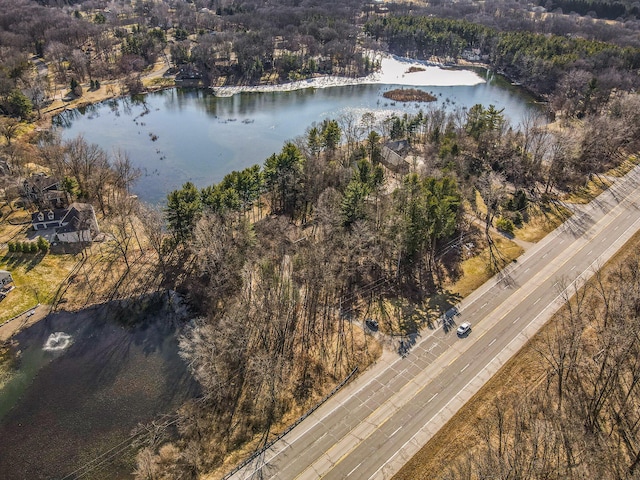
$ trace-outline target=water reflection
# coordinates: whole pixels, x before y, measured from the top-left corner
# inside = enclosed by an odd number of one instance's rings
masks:
[[[62,128],[63,136],[69,139],[81,134],[89,141],[98,144],[108,151],[118,148],[127,151],[134,164],[144,171],[134,191],[144,200],[154,203],[163,201],[169,191],[190,180],[200,187],[220,181],[225,174],[264,162],[267,157],[280,150],[284,142],[303,134],[312,123],[350,113],[358,115],[370,110],[381,114],[402,113],[417,113],[419,109],[432,108],[433,104],[405,104],[390,102],[381,95],[394,85],[357,85],[319,89],[311,89],[286,92],[246,93],[219,99],[206,90],[171,89],[133,98],[115,99],[80,110],[63,112],[54,122]],[[467,108],[477,103],[492,104],[503,111],[515,126],[529,109],[536,108],[530,98],[496,78],[492,81],[474,86],[423,87],[438,98],[438,104],[451,111],[457,108]]]

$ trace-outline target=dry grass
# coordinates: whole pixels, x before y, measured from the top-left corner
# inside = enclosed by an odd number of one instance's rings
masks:
[[[492,407],[493,403],[498,399],[522,397],[540,382],[544,375],[545,370],[538,351],[542,349],[543,338],[553,335],[554,330],[553,325],[562,313],[562,308],[521,350],[488,382],[454,416],[393,478],[397,480],[431,479],[440,477],[453,462],[468,451],[468,445],[475,445],[478,427]],[[634,255],[640,248],[640,233],[634,236],[603,268],[603,278],[607,278],[607,272],[613,270],[619,265],[625,265],[627,256]]]
[[[405,298],[389,298],[379,297],[377,302],[374,303],[363,317],[372,317],[378,320],[381,332],[387,335],[394,336],[417,332],[426,325],[428,319],[435,319],[440,313],[430,301],[430,298],[426,298],[424,302],[413,302]]]
[[[573,192],[567,195],[563,200],[570,203],[581,204],[587,204],[611,186],[613,182],[601,176],[594,176],[586,185],[577,189]]]
[[[145,81],[144,84],[145,86],[153,89],[158,88],[165,88],[172,87],[176,86],[174,78],[169,78],[160,77],[156,78],[153,78]]]
[[[612,169],[605,174],[615,177],[622,177],[628,173],[640,163],[640,159],[637,155],[633,154],[627,157],[618,167]]]
[[[484,217],[487,213],[487,208],[485,203],[479,191],[474,189],[475,198],[475,215],[479,217]],[[465,210],[470,211],[474,211],[470,206],[465,203]]]
[[[134,295],[140,295],[158,289],[159,276],[152,272],[152,266],[155,262],[155,257],[152,252],[132,249],[127,253],[130,267],[128,271],[122,256],[116,251],[112,242],[94,243],[86,252],[87,258],[74,276],[70,280],[62,301],[65,309],[80,309],[92,304],[101,303],[117,298],[122,298]]]
[[[0,243],[5,243],[16,240],[22,240],[26,239],[25,233],[27,232],[27,227],[23,225],[13,225],[5,224],[0,230]]]
[[[485,248],[480,255],[470,258],[462,262],[461,268],[462,274],[460,278],[453,283],[444,285],[444,289],[462,298],[467,296],[483,284],[497,272],[490,269],[488,248]],[[493,238],[496,246],[503,258],[503,267],[507,265],[518,257],[524,252],[523,248],[512,241],[496,234]]]
[[[68,310],[83,308],[90,304],[100,303],[112,299],[152,291],[158,287],[159,276],[151,272],[157,258],[151,249],[140,250],[132,234],[128,253],[129,269],[113,241],[94,243],[82,252],[71,254],[9,254],[6,245],[0,252],[0,268],[11,272],[14,279],[16,288],[2,301],[0,311],[0,323],[39,304],[51,304],[59,289],[63,296],[60,303]],[[5,243],[12,240],[19,241],[27,240],[28,225],[14,226],[4,221],[0,227],[0,243]],[[19,217],[30,218],[25,211],[16,211],[10,217],[12,221],[20,221]],[[110,229],[108,220],[100,218],[100,226]],[[66,278],[77,264],[79,269],[71,278]],[[142,229],[133,219],[139,231]],[[144,237],[140,237],[144,249]]]
[[[560,206],[552,204],[540,205],[529,204],[528,209],[529,220],[520,228],[517,228],[514,233],[517,238],[528,242],[537,242],[543,238],[549,233],[562,224],[571,214],[571,212]]]

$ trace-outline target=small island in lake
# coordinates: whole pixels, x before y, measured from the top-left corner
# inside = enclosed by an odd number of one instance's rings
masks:
[[[383,93],[384,97],[395,101],[408,102],[414,102],[418,101],[425,102],[432,102],[437,100],[437,98],[431,94],[427,92],[417,89],[396,89]]]

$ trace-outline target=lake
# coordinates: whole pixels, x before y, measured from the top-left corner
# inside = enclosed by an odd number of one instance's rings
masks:
[[[171,414],[184,400],[198,395],[198,388],[179,356],[174,322],[163,312],[151,313],[139,323],[122,322],[107,304],[79,313],[56,313],[14,337],[13,353],[18,357],[17,372],[0,391],[0,477],[8,479],[33,479],[68,478],[127,478],[133,468],[133,454],[127,443],[137,422],[147,422],[164,413]],[[226,173],[264,162],[267,157],[280,150],[284,142],[304,134],[312,123],[346,114],[376,113],[378,117],[433,108],[434,104],[394,104],[381,95],[396,86],[391,84],[372,84],[279,92],[238,94],[231,97],[217,97],[207,90],[171,89],[134,98],[115,99],[59,115],[55,121],[66,139],[79,135],[109,151],[121,148],[144,173],[133,190],[146,202],[161,203],[169,191],[190,180],[200,187],[220,181]],[[419,87],[437,96],[438,104],[450,109],[492,104],[503,111],[513,125],[519,123],[529,110],[537,108],[530,97],[498,77],[477,85]],[[84,472],[87,465],[95,469]]]
[[[0,392],[0,478],[7,480],[28,480],[61,478],[112,479],[130,478],[135,465],[130,440],[132,431],[139,422],[148,422],[162,414],[172,414],[187,399],[198,395],[199,389],[179,355],[174,317],[163,308],[155,309],[143,315],[132,325],[122,319],[134,316],[111,305],[102,305],[78,313],[58,312],[14,336],[12,352],[17,356],[17,370]]]
[[[217,97],[207,90],[174,88],[133,98],[116,99],[61,114],[53,122],[61,128],[63,138],[68,139],[82,134],[87,141],[97,144],[109,152],[119,149],[127,152],[132,161],[144,173],[133,189],[141,199],[151,203],[163,203],[168,192],[191,180],[199,187],[218,183],[228,172],[263,163],[267,157],[280,150],[284,142],[304,134],[312,123],[350,113],[360,116],[369,110],[380,116],[395,113],[413,113],[440,105],[452,110],[459,107],[470,107],[478,103],[504,108],[504,113],[513,125],[517,125],[529,110],[538,108],[530,97],[498,76],[492,76],[486,83],[470,86],[436,86],[418,87],[435,95],[439,101],[427,104],[395,104],[382,96],[383,92],[397,87],[393,85],[370,84],[299,90],[287,92],[243,93],[228,97]],[[449,73],[469,75],[468,70]]]

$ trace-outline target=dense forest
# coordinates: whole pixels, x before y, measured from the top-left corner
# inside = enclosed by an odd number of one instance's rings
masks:
[[[468,49],[479,49],[489,64],[539,94],[555,94],[557,85],[568,90],[591,88],[606,92],[613,88],[626,90],[637,87],[640,39],[640,24],[631,14],[624,23],[610,24],[588,18],[556,14],[532,13],[519,4],[509,2],[457,3],[455,9],[444,3],[433,2],[426,6],[390,4],[382,14],[373,5],[356,0],[328,4],[316,1],[294,2],[168,2],[109,3],[88,0],[71,5],[23,0],[0,1],[0,112],[16,117],[28,118],[61,93],[82,94],[81,83],[100,90],[100,82],[118,79],[119,93],[136,92],[143,88],[140,76],[148,67],[161,60],[171,64],[176,75],[200,85],[275,83],[324,74],[361,76],[377,68],[364,52],[368,49],[390,49],[393,53],[456,60]],[[597,87],[584,87],[584,75],[590,74]]]
[[[317,74],[364,75],[374,68],[357,43],[358,31],[355,20],[361,10],[361,2],[339,2],[329,6],[310,2],[299,5],[269,5],[248,2],[230,5],[221,4],[210,10],[211,4],[148,2],[97,5],[90,1],[61,8],[48,7],[28,0],[1,0],[0,12],[0,113],[26,118],[58,93],[57,86],[68,89],[71,83],[99,82],[109,79],[122,79],[122,92],[138,92],[142,87],[139,78],[144,69],[161,59],[168,58],[184,77],[201,79],[205,86],[217,82],[245,83],[285,81]],[[44,63],[38,64],[37,59],[43,60],[54,75],[48,75]]]
[[[562,11],[566,13],[576,13],[580,15],[594,16],[598,18],[602,18],[614,20],[622,18],[637,17],[640,13],[640,9],[635,2],[604,1],[582,0],[553,0],[538,3],[552,11]]]
[[[376,40],[385,42],[391,51],[400,55],[422,58],[436,57],[457,59],[466,51],[477,49],[490,65],[538,94],[556,94],[565,98],[571,96],[569,92],[559,90],[575,90],[585,97],[582,101],[586,108],[598,108],[598,103],[606,99],[612,89],[630,90],[638,87],[638,69],[640,65],[640,48],[622,47],[600,41],[581,38],[525,32],[501,31],[463,20],[452,20],[429,17],[403,16],[392,16],[373,20],[364,25],[364,30]]]

